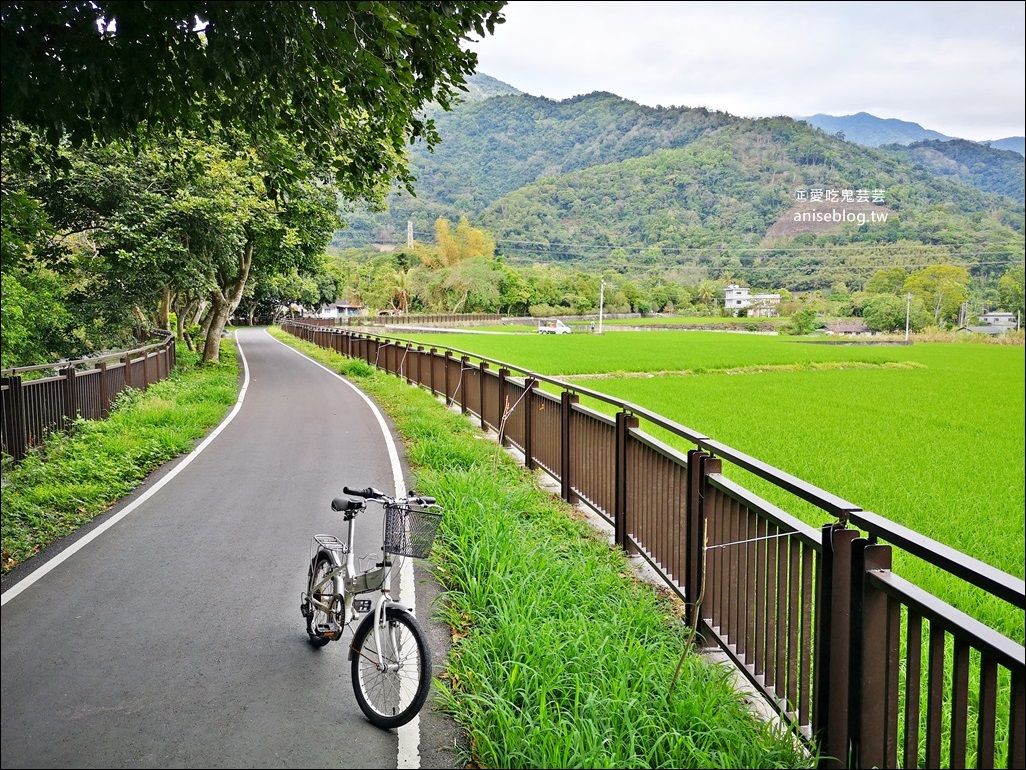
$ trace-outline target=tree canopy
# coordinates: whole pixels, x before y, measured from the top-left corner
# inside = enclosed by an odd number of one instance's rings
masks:
[[[338,289],[338,279],[324,268],[323,248],[338,226],[339,200],[379,203],[394,183],[411,188],[407,148],[421,140],[430,148],[439,138],[429,114],[448,109],[476,67],[477,57],[463,43],[493,33],[506,0],[435,3],[382,2],[122,2],[72,1],[2,3],[0,38],[4,255],[2,272],[4,365],[31,363],[116,344],[126,334],[150,325],[166,328],[173,312],[180,332],[198,324],[204,339],[204,360],[216,360],[221,329],[244,301],[247,314],[286,291],[317,299]]]
[[[242,132],[257,150],[282,136],[289,137],[316,167],[331,170],[345,197],[361,197],[366,191],[379,189],[383,177],[411,183],[403,155],[408,144],[423,138],[430,147],[438,140],[433,121],[423,116],[423,107],[434,102],[446,109],[476,68],[477,55],[461,46],[473,33],[482,38],[504,20],[500,12],[506,1],[486,0],[441,3],[399,2],[223,2],[200,0],[143,3],[102,0],[69,0],[62,2],[3,2],[0,44],[2,125],[5,131],[19,124],[45,135],[51,144],[140,139],[142,134],[163,135],[180,129],[204,136],[226,126]]]

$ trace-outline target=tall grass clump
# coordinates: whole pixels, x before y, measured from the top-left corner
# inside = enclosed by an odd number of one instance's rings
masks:
[[[777,729],[755,718],[730,681],[727,669],[704,661],[687,648],[686,632],[669,601],[648,585],[632,579],[624,556],[597,539],[592,531],[512,472],[501,473],[485,462],[462,473],[425,471],[429,486],[446,506],[447,517],[436,557],[439,575],[448,588],[445,617],[458,639],[449,660],[443,704],[468,731],[475,759],[483,767],[641,767],[796,767],[811,761]],[[677,687],[672,679],[683,654],[684,671]]]
[[[816,760],[780,727],[756,718],[730,680],[730,670],[697,656],[672,601],[650,584],[635,578],[626,555],[609,545],[566,504],[540,489],[534,477],[494,443],[485,439],[463,416],[445,409],[432,395],[381,373],[358,382],[388,413],[405,442],[417,489],[437,497],[447,511],[431,558],[436,574],[447,590],[440,611],[454,635],[446,670],[436,680],[437,703],[465,730],[469,742],[462,749],[467,766],[516,768],[783,767],[812,766]],[[297,340],[275,329],[272,334],[338,371],[346,365],[340,355]]]
[[[32,451],[17,466],[4,457],[0,518],[2,522],[2,569],[5,573],[93,519],[141,483],[148,474],[162,464],[186,452],[214,426],[220,422],[238,397],[239,370],[233,341],[222,340],[220,364],[200,364],[198,356],[182,345],[177,349],[177,366],[167,379],[149,386],[145,391],[129,388],[121,392],[106,420],[77,420],[68,432],[51,434],[42,446]]]

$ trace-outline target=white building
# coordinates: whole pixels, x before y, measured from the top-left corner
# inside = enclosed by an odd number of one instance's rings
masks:
[[[724,308],[736,317],[740,311],[747,308],[749,317],[773,317],[777,315],[776,307],[781,302],[780,294],[759,293],[751,295],[749,287],[743,287],[737,284],[732,283],[727,285],[725,292]]]
[[[959,327],[963,331],[991,335],[999,335],[1019,328],[1019,320],[1015,314],[1006,312],[989,312],[979,315],[979,326],[969,326]]]
[[[983,324],[1003,327],[1007,329],[1013,329],[1017,326],[1015,314],[1008,312],[990,312],[979,315],[979,324]]]
[[[355,316],[366,315],[367,311],[366,306],[359,304],[354,304],[341,300],[339,300],[329,305],[321,306],[314,315],[319,318],[342,319]]]

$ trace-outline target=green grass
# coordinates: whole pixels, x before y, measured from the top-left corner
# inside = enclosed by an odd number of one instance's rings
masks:
[[[1022,544],[1026,535],[1024,444],[1024,400],[1026,363],[1023,346],[944,342],[897,346],[862,346],[808,343],[782,337],[704,332],[653,331],[541,338],[456,335],[430,335],[435,347],[446,344],[552,376],[636,404],[748,454],[845,499],[1020,578],[1026,573]],[[899,573],[1012,638],[1022,640],[1026,634],[1024,614],[912,558],[898,554],[895,563]],[[830,517],[727,463],[725,475],[816,527]],[[692,445],[642,421],[642,429],[686,452]],[[610,405],[583,397],[582,403],[609,414],[615,410]]]
[[[583,377],[560,375],[676,420],[902,524],[1020,577],[1023,573],[1024,505],[1024,347],[967,341],[872,347],[839,344],[819,345],[778,338],[723,334],[653,332],[608,335],[608,344],[596,337],[524,338],[453,335],[452,346],[522,367],[523,357],[536,362],[529,368],[543,373],[582,372]],[[898,573],[1011,638],[1023,640],[1024,620],[1022,612],[898,551],[894,566]],[[750,489],[813,524],[822,524],[828,517],[728,464],[725,472]],[[1009,677],[1000,672],[996,743],[1000,757],[1007,749]],[[970,692],[969,745],[975,746],[976,693]],[[941,717],[944,744],[950,737],[949,697]],[[643,422],[641,427],[672,443],[682,443]],[[978,653],[971,653],[971,682],[978,677]],[[611,412],[612,406],[583,397],[588,406]],[[921,744],[926,734],[925,711],[920,716]],[[533,601],[531,592],[517,601],[529,608]],[[479,582],[495,566],[489,563],[477,578]],[[944,679],[952,676],[950,649]],[[481,658],[480,665],[498,665],[497,659]],[[430,335],[433,345],[442,347],[439,335]],[[573,648],[573,637],[556,642]]]
[[[611,548],[563,502],[538,489],[535,478],[492,442],[485,441],[467,419],[444,408],[432,395],[383,373],[359,376],[358,385],[386,409],[405,441],[417,488],[438,497],[447,513],[431,559],[446,590],[443,617],[454,630],[454,644],[445,673],[438,680],[442,706],[465,729],[469,739],[463,758],[469,766],[518,768],[799,767],[815,764],[779,728],[754,718],[722,666],[712,665],[692,653],[675,605],[649,584],[635,579],[624,553]],[[354,362],[275,330],[274,335],[343,374]]]
[[[239,384],[234,342],[225,339],[221,344],[221,364],[199,364],[197,356],[180,345],[177,351],[178,365],[170,377],[142,391],[130,388],[121,393],[108,420],[81,420],[67,433],[51,435],[43,447],[32,451],[18,466],[4,460],[2,501],[0,507],[2,529],[2,569],[4,573],[91,520],[141,483],[149,472],[188,450],[225,416],[237,398]]]
[[[454,348],[539,373],[560,376],[677,372],[699,373],[778,366],[797,368],[842,363],[881,365],[910,361],[909,352],[916,346],[849,346],[833,344],[816,344],[787,337],[707,331],[658,331],[640,332],[619,331],[601,335],[582,334],[558,335],[485,335],[448,333],[408,334],[397,331],[393,336],[427,347]]]

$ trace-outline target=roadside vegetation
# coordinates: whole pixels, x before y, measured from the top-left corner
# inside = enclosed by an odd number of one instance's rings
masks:
[[[79,420],[69,432],[52,434],[43,446],[30,451],[26,458],[15,466],[5,454],[2,472],[3,493],[0,502],[2,525],[2,572],[6,573],[40,551],[89,522],[135,488],[157,467],[192,449],[194,444],[222,420],[237,399],[239,384],[234,342],[223,340],[219,364],[200,364],[198,354],[179,344],[176,367],[169,377],[143,391],[131,387],[123,391],[107,420]]]

